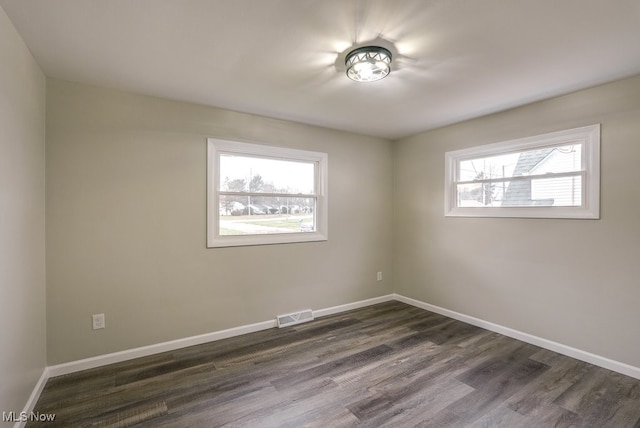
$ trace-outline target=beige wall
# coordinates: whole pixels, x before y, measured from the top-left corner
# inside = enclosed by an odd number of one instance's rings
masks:
[[[394,288],[397,293],[626,363],[640,367],[640,117],[640,76],[418,135],[398,142],[394,147],[395,190],[394,195],[395,217]],[[601,122],[601,220],[445,218],[443,214],[444,151],[502,141]]]
[[[392,147],[389,141],[217,109],[52,80],[47,83],[47,301],[48,363],[55,364],[271,319],[280,314],[306,308],[320,309],[391,293]],[[327,242],[215,249],[205,249],[206,137],[219,137],[329,153],[329,238]],[[105,312],[107,329],[91,331],[90,315]],[[384,281],[376,282],[376,271],[385,271]]]
[[[45,78],[2,8],[0,8],[0,301],[2,305],[0,312],[0,412],[21,411],[45,367],[45,211],[44,177],[45,157],[44,138],[45,122]]]
[[[47,255],[46,338],[44,332],[44,77],[0,8],[0,197],[0,260],[1,298],[7,303],[0,312],[1,353],[0,358],[0,407],[19,411],[44,367],[46,339],[49,365],[271,319],[274,315],[304,308],[320,309],[395,292],[640,367],[640,325],[636,303],[640,300],[640,189],[640,143],[640,76],[414,136],[392,144],[384,140],[239,113],[53,80],[47,81],[46,216]],[[586,125],[602,123],[602,217],[601,221],[443,218],[444,151]],[[329,152],[330,238],[328,242],[221,249],[205,249],[205,141],[208,136]],[[90,314],[106,313],[107,329],[91,331]],[[384,282],[375,281],[375,272],[384,271]]]

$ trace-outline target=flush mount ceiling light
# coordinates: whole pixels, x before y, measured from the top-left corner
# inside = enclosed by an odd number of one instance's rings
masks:
[[[346,72],[347,76],[352,80],[360,82],[368,82],[380,80],[388,75],[390,71],[390,65],[392,57],[391,52],[384,48],[376,46],[364,46],[356,49],[348,53],[345,60]]]

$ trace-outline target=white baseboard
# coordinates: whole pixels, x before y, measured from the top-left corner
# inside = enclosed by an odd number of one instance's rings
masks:
[[[53,377],[124,361],[197,345],[277,327],[277,323],[275,319],[238,327],[165,342],[79,360],[48,367],[49,376]],[[388,295],[313,311],[314,317],[318,317],[330,315],[393,300],[395,296]]]
[[[640,368],[623,363],[601,356],[585,351],[523,332],[470,316],[404,296],[398,294],[394,294],[394,299],[401,302],[436,313],[510,337],[580,360],[604,368],[638,379],[640,379]]]
[[[314,310],[313,313],[315,318],[325,316],[331,315],[365,307],[370,306],[381,303],[394,300],[394,295],[392,294],[387,295],[369,299],[347,304],[332,307],[318,310]]]
[[[224,339],[276,327],[276,319],[262,322],[199,335],[126,350],[70,362],[52,366],[49,366],[49,376],[53,377],[124,361],[188,347]]]
[[[503,326],[397,294],[391,294],[374,298],[313,311],[314,318],[331,315],[394,300],[433,312],[492,331],[547,349],[635,378],[640,380],[640,368],[613,360]],[[204,334],[122,351],[51,366],[45,368],[25,407],[26,412],[32,411],[46,383],[49,378],[151,355],[215,341],[277,327],[276,319]],[[16,424],[16,428],[24,426]]]
[[[45,367],[28,400],[23,409],[22,414],[30,415],[34,409],[37,402],[50,376],[48,367]],[[26,421],[21,421],[14,424],[14,428],[22,428],[26,426]]]

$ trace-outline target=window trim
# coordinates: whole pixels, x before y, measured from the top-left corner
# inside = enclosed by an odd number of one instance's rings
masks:
[[[446,217],[494,217],[539,218],[592,219],[600,219],[600,124],[587,126],[480,146],[446,152],[445,161],[444,213]],[[498,155],[572,143],[578,142],[583,144],[582,174],[583,175],[582,206],[547,207],[543,206],[515,207],[456,207],[457,198],[456,185],[461,182],[456,180],[458,166],[461,161],[482,157]]]
[[[324,153],[258,144],[211,138],[207,138],[207,248],[233,247],[240,246],[267,245],[305,242],[326,241],[328,237],[328,154]],[[219,212],[220,180],[220,154],[234,154],[293,161],[312,162],[316,163],[315,174],[315,195],[316,199],[315,222],[316,230],[312,232],[300,232],[269,234],[245,235],[219,235],[219,228],[220,216]]]

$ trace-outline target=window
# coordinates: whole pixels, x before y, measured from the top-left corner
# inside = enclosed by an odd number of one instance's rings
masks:
[[[599,219],[599,179],[600,124],[568,130],[445,153],[445,216],[560,218]]]
[[[210,138],[208,142],[207,247],[220,247],[318,241],[327,240],[327,154],[307,151],[229,141]]]

